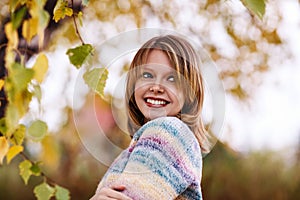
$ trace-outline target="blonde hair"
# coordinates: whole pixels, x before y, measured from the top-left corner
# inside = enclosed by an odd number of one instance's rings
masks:
[[[185,102],[181,111],[176,117],[180,119],[190,127],[198,141],[201,148],[204,153],[209,151],[208,135],[203,123],[201,114],[203,105],[204,95],[204,90],[203,79],[200,70],[200,65],[201,63],[197,55],[195,50],[189,42],[180,37],[172,35],[168,35],[162,36],[155,37],[146,42],[138,51],[131,63],[127,77],[126,96],[125,96],[128,115],[128,128],[131,135],[133,135],[146,121],[143,115],[137,106],[134,95],[135,85],[138,75],[138,66],[145,65],[149,54],[153,50],[161,50],[167,55],[172,65],[180,76],[177,77],[181,77],[179,81],[181,86],[184,86],[183,90],[185,98]]]

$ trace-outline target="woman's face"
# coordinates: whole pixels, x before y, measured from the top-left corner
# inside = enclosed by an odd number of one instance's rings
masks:
[[[146,64],[142,66],[139,66],[139,72],[137,80],[135,86],[135,94],[134,94],[137,105],[139,109],[147,120],[151,120],[158,117],[167,116],[174,116],[178,114],[182,108],[184,104],[184,97],[183,92],[181,88],[179,88],[177,73],[171,65],[170,61],[165,53],[159,50],[152,50],[149,55]]]

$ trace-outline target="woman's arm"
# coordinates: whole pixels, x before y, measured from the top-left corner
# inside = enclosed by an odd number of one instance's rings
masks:
[[[132,199],[124,194],[123,194],[120,192],[125,190],[125,186],[121,185],[117,185],[119,186],[112,186],[112,188],[106,187],[101,188],[90,200],[132,200]]]
[[[202,165],[202,159],[199,145],[194,135],[188,127],[181,121],[174,117],[163,117],[149,122],[141,128],[142,132],[131,154],[124,170],[118,177],[115,182],[115,184],[120,184],[125,186],[127,188],[122,192],[134,199],[174,199],[183,192],[191,185],[200,184]]]

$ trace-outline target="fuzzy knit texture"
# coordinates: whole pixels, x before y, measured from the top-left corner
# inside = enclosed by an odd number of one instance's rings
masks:
[[[121,153],[112,164],[99,184],[97,190],[98,191],[103,187],[109,187],[113,185],[125,185],[127,189],[122,192],[135,200],[163,200],[182,199],[197,200],[202,199],[201,187],[202,163],[202,157],[200,147],[194,135],[187,125],[175,117],[161,117],[148,122],[139,129],[134,135],[131,143],[128,148]]]

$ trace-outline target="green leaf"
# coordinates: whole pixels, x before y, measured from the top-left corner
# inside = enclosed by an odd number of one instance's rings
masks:
[[[25,16],[27,9],[26,7],[23,7],[15,13],[12,14],[12,19],[13,29],[16,29],[14,30],[18,29],[22,22],[24,16]]]
[[[104,90],[108,76],[108,70],[105,68],[96,68],[86,72],[85,73],[83,76],[84,79],[86,84],[95,92],[103,98],[104,96]]]
[[[11,139],[12,143],[16,145],[22,145],[25,135],[26,129],[27,128],[23,125],[21,123],[13,134],[13,135]]]
[[[39,185],[34,188],[34,193],[38,200],[48,200],[54,195],[55,189],[46,183],[44,181],[43,183]]]
[[[14,145],[16,146],[12,146],[9,150],[7,154],[7,164],[9,164],[13,158],[21,152],[23,151],[24,147],[20,145]]]
[[[82,0],[82,4],[83,6],[87,6],[89,2],[89,0]]]
[[[44,33],[44,30],[47,26],[50,20],[50,16],[48,12],[44,10],[40,10],[38,17],[39,21],[39,25],[38,29],[39,29],[38,33],[39,35]]]
[[[261,19],[262,19],[265,13],[265,9],[266,5],[265,4],[265,0],[242,0],[242,1],[247,8]]]
[[[69,57],[70,62],[77,68],[80,68],[82,65],[92,53],[93,49],[92,45],[88,44],[84,44],[84,45],[79,46],[72,49],[68,49],[68,51],[66,53]]]
[[[40,102],[42,97],[42,91],[40,85],[33,85],[33,95],[37,98],[38,102]]]
[[[5,135],[6,135],[7,130],[6,121],[6,117],[5,119],[4,117],[0,119],[0,134]]]
[[[39,37],[38,36],[38,41],[39,47],[42,47],[44,42],[44,36],[45,30],[48,25],[50,20],[50,16],[48,12],[44,10],[41,10],[37,13],[40,14],[36,17],[38,17],[38,30],[37,28],[38,32],[37,33]],[[44,2],[46,2],[45,0]]]
[[[36,162],[38,163],[34,163],[31,167],[30,169],[32,173],[32,175],[39,176],[41,175],[41,171],[40,166],[39,167],[40,162]]]
[[[7,129],[6,136],[10,137],[12,133],[18,125],[20,117],[17,107],[11,104],[9,104],[6,109],[6,114],[5,121]]]
[[[9,144],[6,138],[7,137],[1,136],[0,139],[0,164],[4,163],[3,162],[3,159],[7,154],[9,150]]]
[[[57,185],[55,185],[56,192],[55,193],[56,200],[69,200],[70,198],[70,194],[69,190],[66,189]]]
[[[28,181],[31,175],[32,175],[32,171],[30,169],[32,166],[31,162],[29,160],[25,160],[19,164],[20,175],[24,181],[24,182],[27,186],[28,182]]]
[[[9,77],[12,81],[14,85],[14,87],[17,91],[21,91],[27,89],[28,83],[30,82],[34,75],[34,71],[31,69],[26,68],[22,65],[18,63],[14,63],[11,68],[10,72]]]
[[[53,18],[55,21],[55,22],[59,22],[58,21],[65,18],[65,16],[72,16],[73,14],[73,9],[68,7],[68,1],[63,0],[59,0],[59,2],[58,0],[54,9],[54,13]]]
[[[28,135],[32,137],[33,140],[40,141],[44,138],[47,132],[47,130],[48,128],[46,123],[40,120],[35,120],[37,121],[32,122],[27,131]]]

